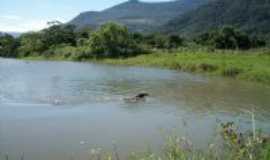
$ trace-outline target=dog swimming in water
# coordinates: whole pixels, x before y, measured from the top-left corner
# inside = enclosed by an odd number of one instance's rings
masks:
[[[128,103],[137,103],[143,101],[147,100],[146,99],[147,96],[148,98],[149,94],[147,93],[141,93],[137,94],[137,95],[132,97],[124,98],[124,101]]]

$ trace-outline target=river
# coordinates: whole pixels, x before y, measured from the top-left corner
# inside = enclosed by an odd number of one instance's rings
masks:
[[[106,65],[87,63],[36,61],[27,61],[8,59],[0,59],[0,159],[4,159],[6,154],[11,159],[19,159],[22,154],[28,160],[50,160],[87,159],[92,148],[100,148],[110,151],[116,145],[119,153],[123,156],[132,151],[146,151],[150,148],[157,151],[161,148],[164,141],[164,137],[169,134],[176,134],[190,138],[196,146],[201,147],[206,145],[214,139],[218,125],[222,122],[233,121],[243,130],[251,129],[251,117],[248,111],[254,111],[256,120],[256,126],[266,132],[270,133],[270,88],[262,85],[231,79],[192,74],[170,70],[161,69]],[[132,96],[141,92],[148,92],[150,96],[145,102],[129,103],[122,100],[126,97]]]

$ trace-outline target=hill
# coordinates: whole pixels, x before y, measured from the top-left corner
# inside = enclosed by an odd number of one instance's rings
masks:
[[[213,0],[207,4],[201,6],[196,9],[186,13],[171,20],[165,25],[162,28],[163,31],[171,33],[180,33],[186,35],[193,35],[201,33],[209,30],[210,29],[226,25],[231,25],[253,34],[264,36],[266,35],[270,35],[270,0]]]
[[[12,35],[14,37],[18,37],[23,33],[19,32],[4,32],[0,31],[0,36],[6,34]]]
[[[80,28],[88,26],[96,27],[101,25],[109,21],[113,21],[128,26],[128,28],[134,31],[148,31],[153,29],[153,27],[157,27],[161,26],[165,24],[170,20],[175,17],[181,15],[186,12],[197,8],[199,6],[206,3],[209,0],[178,0],[167,2],[157,2],[155,3],[141,2],[137,0],[131,0],[112,7],[99,12],[93,11],[84,12],[80,14],[68,23],[78,26]]]

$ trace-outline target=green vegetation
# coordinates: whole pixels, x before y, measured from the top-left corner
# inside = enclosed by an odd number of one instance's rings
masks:
[[[6,34],[0,34],[0,56],[7,57],[12,57],[16,56],[17,52],[16,50],[18,46],[18,41],[10,35]]]
[[[119,22],[117,23],[123,24],[129,28],[129,30],[136,32],[151,32],[156,29],[162,25],[166,24],[170,19],[194,9],[208,2],[210,0],[183,0],[179,1],[179,0],[163,2],[157,2],[153,3],[146,2],[139,0],[125,0],[127,1],[98,12],[94,11],[82,12],[68,23],[74,25],[75,25],[79,28],[83,28],[87,26],[92,26],[90,27],[97,28],[101,26],[101,25],[110,21]]]
[[[178,70],[191,72],[204,73],[206,72],[212,75],[218,75],[259,82],[267,84],[270,84],[270,51],[267,49],[248,50],[246,51],[220,50],[198,49],[184,49],[176,51],[172,53],[164,53],[164,52],[148,54],[126,59],[107,59],[103,61],[104,63],[115,64],[131,65],[148,66],[153,66]]]
[[[179,35],[166,35],[159,33],[146,34],[128,32],[127,27],[113,23],[103,24],[97,31],[87,28],[76,31],[74,26],[66,25],[54,25],[39,32],[32,32],[23,34],[18,38],[14,38],[9,35],[0,35],[0,56],[5,57],[13,57],[31,59],[71,60],[78,61],[91,61],[98,60],[105,63],[150,66],[154,66],[193,72],[206,72],[215,75],[219,75],[270,84],[270,50],[266,47],[266,41],[262,40],[255,36],[250,36],[246,33],[229,26],[207,32],[191,40],[187,40]]]
[[[117,25],[117,24],[112,23],[108,23],[108,24],[101,26],[101,28],[97,31],[92,34],[89,41],[89,46],[91,49],[92,55],[96,57],[110,57],[114,58],[123,57],[133,56],[139,53],[140,53],[144,52],[140,48],[135,42],[131,35],[128,31],[126,27]]]
[[[234,27],[229,26],[225,26],[218,30],[216,30],[202,34],[195,39],[195,40],[198,44],[214,46],[215,48],[222,49],[246,49],[262,47],[266,45],[265,41],[256,37],[250,37],[245,33],[235,29]]]
[[[201,5],[196,9],[186,13],[178,16],[175,18],[170,20],[168,24],[162,27],[164,32],[174,33],[178,33],[184,35],[193,36],[197,35],[214,28],[218,28],[225,25],[230,25],[238,28],[249,33],[251,35],[255,35],[261,37],[268,38],[269,40],[270,34],[270,23],[269,19],[270,15],[270,1],[266,0],[229,0],[212,0],[205,5]]]
[[[184,39],[181,37],[177,35],[166,35],[158,33],[152,33],[154,34],[144,35],[139,36],[142,38],[138,39],[138,43],[145,44],[145,46],[149,49],[174,49],[180,47],[184,45]],[[140,33],[137,33],[137,37],[139,37],[138,34]]]
[[[133,153],[126,159],[135,160],[269,160],[270,156],[270,138],[257,131],[253,132],[245,132],[247,133],[240,132],[233,122],[228,122],[230,123],[221,124],[220,133],[216,142],[209,144],[208,148],[202,150],[196,149],[193,145],[191,141],[184,137],[172,136],[167,137],[167,142],[164,146],[164,148],[159,155],[151,152],[141,153]],[[117,148],[114,144],[114,151],[111,153],[102,151],[100,148],[91,150],[90,160],[120,160],[119,154],[117,152]]]
[[[202,149],[198,149],[190,140],[185,137],[180,137],[175,135],[171,136],[168,136],[165,138],[166,142],[161,151],[157,154],[150,151],[141,153],[137,152],[133,152],[127,157],[124,159],[133,160],[270,160],[270,139],[269,135],[263,133],[255,128],[254,129],[255,123],[254,121],[253,124],[252,131],[241,132],[237,126],[233,122],[223,123],[218,128],[218,133],[215,141],[207,145],[209,146]],[[94,148],[90,150],[89,160],[121,160],[118,150],[117,145],[113,144],[113,150],[110,152],[105,151],[100,148]],[[10,155],[6,154],[2,157],[7,160],[8,160]],[[23,153],[19,159],[25,159],[25,155]],[[72,156],[72,160],[77,158]]]

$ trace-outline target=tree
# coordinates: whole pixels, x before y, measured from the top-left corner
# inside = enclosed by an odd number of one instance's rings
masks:
[[[43,34],[42,39],[43,41],[47,46],[48,49],[51,46],[61,44],[68,44],[74,46],[76,45],[76,36],[74,32],[75,28],[75,26],[71,25],[54,25],[50,27],[49,28],[42,31]]]
[[[101,26],[100,29],[93,33],[90,38],[90,47],[92,51],[92,53],[98,57],[124,57],[136,55],[139,51],[141,51],[132,38],[132,37],[129,33],[127,28],[121,25],[120,25],[113,23],[108,23],[106,24]]]
[[[76,32],[76,35],[77,39],[81,38],[85,38],[86,39],[90,38],[90,36],[93,31],[93,29],[89,27],[85,27],[80,29]]]
[[[49,26],[54,26],[63,24],[63,23],[57,20],[52,20],[54,21],[48,21],[47,24]]]
[[[132,39],[137,43],[144,43],[144,35],[138,32],[134,32],[136,33],[132,33]]]
[[[0,56],[3,57],[15,57],[17,54],[17,50],[16,52],[18,45],[19,45],[17,40],[12,36],[8,34],[4,34],[0,36]]]
[[[168,38],[165,36],[159,33],[152,33],[152,34],[145,36],[145,41],[147,45],[148,45],[152,48],[161,49],[167,48],[168,44]]]
[[[20,38],[20,46],[18,50],[19,50],[21,56],[26,56],[30,54],[42,54],[46,49],[46,45],[44,41],[42,40],[43,36],[42,33],[36,32],[31,32],[29,33],[23,34]]]
[[[168,39],[169,43],[168,41],[168,49],[176,48],[183,45],[184,39],[177,35],[170,35]]]
[[[79,29],[76,33],[76,42],[77,46],[83,46],[87,45],[88,42],[92,32],[93,32],[92,28],[88,27],[83,27],[85,28]]]
[[[231,26],[225,26],[217,30],[210,31],[201,35],[194,40],[199,44],[205,45],[209,45],[213,46],[218,49],[248,49],[252,48],[265,46],[265,41],[259,39],[255,36],[251,38],[248,34],[237,29]]]

